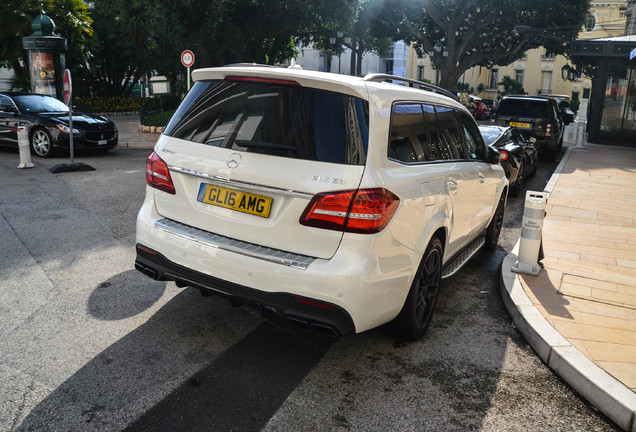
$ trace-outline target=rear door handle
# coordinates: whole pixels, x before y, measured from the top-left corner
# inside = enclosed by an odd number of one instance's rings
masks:
[[[448,181],[448,186],[450,191],[452,192],[456,192],[458,187],[458,183],[456,181],[452,180]]]

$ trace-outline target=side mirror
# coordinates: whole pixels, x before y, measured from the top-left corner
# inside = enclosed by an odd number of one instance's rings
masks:
[[[559,101],[559,108],[563,109],[568,108],[570,108],[570,103],[568,101],[564,100],[563,99],[560,103]]]
[[[564,125],[566,125],[566,126],[574,122],[574,116],[572,112],[570,111],[568,111],[563,113],[563,117]]]
[[[488,158],[488,163],[493,164],[500,164],[501,160],[499,151],[490,146],[487,146]]]

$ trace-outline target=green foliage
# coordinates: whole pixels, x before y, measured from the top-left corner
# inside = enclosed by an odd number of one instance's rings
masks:
[[[588,13],[590,0],[423,0],[386,0],[384,12],[373,28],[376,35],[390,36],[394,39],[413,42],[420,55],[427,53],[438,41],[446,46],[450,54],[441,63],[441,87],[454,88],[458,79],[464,71],[473,66],[507,65],[521,56],[527,50],[543,45],[552,52],[562,53],[569,47],[563,42],[575,39]],[[517,33],[514,28],[519,25],[528,26],[539,29],[547,29],[543,37]]]
[[[92,33],[92,20],[87,4],[82,0],[0,0],[0,55],[0,62],[7,62],[14,70],[16,77],[14,88],[28,89],[29,86],[25,52],[22,48],[22,37],[29,36],[33,33],[31,26],[32,21],[44,10],[47,16],[52,19],[56,26],[55,33],[67,39],[68,50],[66,54],[67,67],[71,70],[75,82],[82,75],[80,70],[87,57],[88,47]]]
[[[475,88],[470,86],[470,85],[471,84],[458,82],[457,84],[457,88],[458,92],[463,93],[474,94],[476,93]]]
[[[168,123],[175,111],[176,110],[165,110],[162,117],[161,112],[154,111],[150,113],[142,119],[141,124],[148,126],[164,126]]]
[[[91,111],[95,113],[112,112],[124,112],[139,111],[141,106],[147,103],[151,98],[129,97],[78,97],[73,99],[73,104],[78,106],[85,105],[91,107]]]
[[[580,100],[578,99],[572,99],[570,102],[570,108],[574,113],[578,113],[578,112],[580,105]]]
[[[526,94],[525,90],[523,87],[523,85],[509,76],[505,75],[502,79],[503,80],[497,84],[503,86],[503,90],[502,95],[515,94]]]

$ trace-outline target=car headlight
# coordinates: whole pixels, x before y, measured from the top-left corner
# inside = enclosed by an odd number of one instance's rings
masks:
[[[64,133],[69,134],[70,132],[70,128],[67,126],[56,124],[57,128]],[[74,128],[73,130],[73,134],[75,135],[79,135],[79,130],[78,130]]]

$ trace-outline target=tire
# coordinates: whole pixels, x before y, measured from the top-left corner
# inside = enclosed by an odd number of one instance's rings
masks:
[[[486,232],[484,247],[487,250],[494,250],[497,246],[498,240],[501,230],[503,222],[505,199],[503,193],[498,203],[497,208],[489,225]]]
[[[442,271],[443,247],[438,237],[433,237],[428,246],[416,274],[403,307],[399,314],[391,324],[394,335],[403,340],[412,341],[419,339],[423,336],[431,321],[438,295]]]
[[[515,181],[511,186],[510,191],[511,195],[517,197],[520,193],[523,181],[525,177],[525,164],[523,160],[521,160],[519,169],[517,177]]]
[[[31,136],[30,142],[32,151],[37,155],[41,157],[46,158],[53,156],[54,151],[50,134],[43,128],[39,127],[34,130]]]

